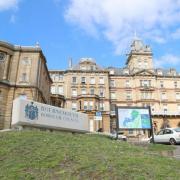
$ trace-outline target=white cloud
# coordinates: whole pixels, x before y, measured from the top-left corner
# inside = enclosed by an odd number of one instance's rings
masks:
[[[127,44],[133,36],[135,29],[142,39],[150,39],[155,42],[160,43],[164,43],[167,41],[170,28],[180,22],[180,0],[71,0],[65,12],[65,19],[69,22],[81,28],[86,32],[91,35],[95,37],[100,37],[102,35],[108,40],[114,44],[116,54],[121,54],[125,44]]]
[[[174,67],[178,65],[180,65],[180,56],[176,56],[172,54],[167,54],[163,56],[158,59],[155,59],[154,62],[155,67],[164,68],[162,67],[167,67],[171,66],[169,67]]]
[[[177,29],[176,30],[176,31],[171,34],[173,35],[171,35],[173,39],[180,39],[180,28],[179,28]]]
[[[3,11],[11,9],[17,9],[19,1],[20,0],[0,0],[0,11]]]

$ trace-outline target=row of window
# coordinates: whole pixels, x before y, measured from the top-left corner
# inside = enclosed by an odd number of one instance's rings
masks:
[[[81,84],[86,84],[87,82],[87,77],[81,77]],[[72,82],[73,84],[77,84],[78,82],[78,77],[72,77]],[[90,79],[89,83],[92,84],[96,84],[95,77],[90,77]],[[102,84],[106,83],[104,81],[104,77],[99,77],[99,82],[97,83]]]
[[[58,87],[54,86],[51,86],[51,93],[54,94],[62,94],[63,96],[64,92],[63,86],[56,86]],[[88,94],[93,95],[95,95],[95,90],[94,88],[90,88],[89,91],[89,93],[86,88],[82,88],[81,90],[81,94],[84,95]],[[104,97],[105,95],[105,90],[104,88],[100,88],[99,91],[99,95],[100,97]],[[77,88],[76,90],[75,88],[71,90],[71,95],[74,97],[76,97],[78,94]]]
[[[54,94],[64,94],[64,91],[63,86],[52,86],[51,89],[51,93]],[[152,92],[144,91],[142,92],[141,93],[141,99],[153,99],[153,94]],[[88,93],[86,88],[82,88],[81,90],[81,94],[83,95],[88,94],[93,95],[95,94],[95,90],[94,88],[90,88]],[[99,95],[100,97],[104,97],[105,95],[105,90],[104,88],[100,88],[99,91]],[[168,99],[167,96],[166,92],[163,92],[159,95],[161,96],[161,100],[166,100]],[[127,91],[125,95],[126,97],[126,99],[132,99],[132,93],[131,91]],[[71,95],[75,97],[76,96],[78,95],[77,89],[72,89],[72,93]],[[110,95],[111,99],[116,99],[116,94],[115,92],[111,92]],[[180,100],[180,92],[176,92],[175,96],[176,100]],[[25,79],[22,80],[25,81]]]
[[[168,99],[167,96],[166,92],[162,92],[161,95],[161,100],[167,100]],[[175,96],[176,100],[180,100],[180,92],[176,92]]]
[[[51,76],[50,74],[51,78],[54,82],[63,81],[63,75],[61,74],[51,74]],[[71,81],[73,84],[77,84],[79,80],[78,77],[73,76]],[[86,84],[87,82],[87,77],[81,77],[81,82],[79,83],[83,84]],[[89,83],[92,84],[96,84],[96,82],[95,77],[90,77],[90,79]],[[99,79],[98,83],[100,84],[104,84],[105,82],[104,77],[99,77]]]
[[[143,87],[151,87],[152,86],[151,81],[152,80],[140,80],[140,86]],[[131,87],[132,83],[131,85],[130,80],[126,80],[125,83],[125,87]],[[116,87],[115,80],[110,80],[110,87]],[[158,87],[162,88],[166,87],[164,85],[164,81],[160,81],[160,86]],[[174,88],[178,88],[178,82],[176,81],[174,81]]]
[[[142,60],[144,61],[138,60],[138,67],[140,68],[147,69],[148,68],[148,64],[147,60]]]
[[[104,88],[100,88],[99,91],[99,95],[100,97],[104,97],[105,95],[105,89]],[[77,90],[78,89],[72,89],[72,96],[74,97],[78,95]],[[88,94],[88,93],[86,88],[82,88],[81,90],[81,94],[84,95]],[[92,95],[96,94],[95,93],[95,89],[94,88],[90,88],[89,94]]]
[[[123,69],[123,75],[129,75],[129,69]],[[110,69],[109,72],[110,75],[116,74],[115,73],[114,69]]]
[[[79,106],[79,110],[97,110],[104,111],[104,105],[105,107],[104,103],[99,103],[99,106],[98,103],[94,103],[93,101],[86,101],[82,102],[80,101],[79,103],[75,102],[72,102],[72,107],[71,105],[72,110],[77,111],[78,110],[78,106]]]
[[[54,94],[59,94],[63,95],[64,94],[64,90],[63,86],[56,86],[58,87],[54,86],[51,86],[51,93]]]
[[[94,65],[87,66],[83,65],[81,65],[80,68],[82,70],[88,70],[92,71],[96,70],[96,66]]]
[[[141,99],[153,99],[153,93],[152,92],[144,91],[145,92],[141,92]],[[126,97],[126,99],[132,99],[132,92],[131,91],[127,91],[125,95]],[[167,94],[164,92],[162,92],[161,95],[161,100],[167,100]],[[116,93],[115,92],[111,92],[110,96],[112,100],[113,99],[116,99]],[[176,100],[180,100],[180,92],[176,92],[175,96]]]
[[[63,81],[63,75],[61,74],[56,73],[58,74],[51,74],[50,72],[50,76],[53,82],[56,82]]]

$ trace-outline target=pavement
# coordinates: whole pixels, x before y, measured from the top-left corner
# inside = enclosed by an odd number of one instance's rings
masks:
[[[5,132],[12,131],[12,129],[2,129],[4,130],[0,130],[0,132]]]
[[[180,160],[180,145],[176,145],[176,148],[173,152],[173,157]]]

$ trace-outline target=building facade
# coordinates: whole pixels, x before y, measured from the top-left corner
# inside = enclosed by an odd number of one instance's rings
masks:
[[[153,65],[153,54],[151,48],[143,43],[140,39],[135,39],[131,46],[130,52],[127,57],[126,66],[122,68],[109,67],[107,68],[102,68],[97,65],[95,61],[90,58],[82,58],[78,65],[72,66],[71,61],[68,69],[63,71],[57,70],[51,70],[50,75],[53,81],[51,89],[52,94],[59,94],[64,96],[64,107],[70,109],[87,113],[89,115],[90,131],[96,131],[101,128],[104,132],[109,132],[116,128],[116,123],[115,106],[140,106],[138,107],[150,106],[151,108],[154,130],[157,131],[162,128],[167,127],[175,127],[180,126],[180,74],[174,69],[164,70],[166,69],[155,69]],[[134,136],[138,134],[147,135],[148,131],[127,130],[126,134]],[[101,112],[103,120],[99,121],[95,118],[97,112]]]
[[[50,87],[52,82],[50,77],[48,71],[46,63],[46,59],[39,45],[33,46],[20,46],[9,44],[10,43],[0,41],[0,129],[10,128],[11,126],[12,104],[13,100],[18,97],[25,98],[44,103],[49,104],[51,103]]]
[[[50,71],[50,75],[53,81],[51,89],[51,94],[59,94],[64,96],[65,102],[64,107],[75,111],[79,111],[88,114],[89,120],[90,130],[95,131],[101,128],[108,132],[110,131],[110,118],[109,114],[110,110],[109,83],[109,71],[104,69],[100,67],[91,59],[83,58],[78,65],[74,66],[70,66],[68,70],[64,71],[58,71],[54,70]],[[102,111],[102,121],[95,121],[94,119],[95,113]]]

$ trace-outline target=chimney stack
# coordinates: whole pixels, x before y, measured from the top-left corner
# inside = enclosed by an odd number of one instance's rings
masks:
[[[69,65],[69,68],[71,71],[72,67],[72,58],[69,58],[69,63],[68,61]]]

